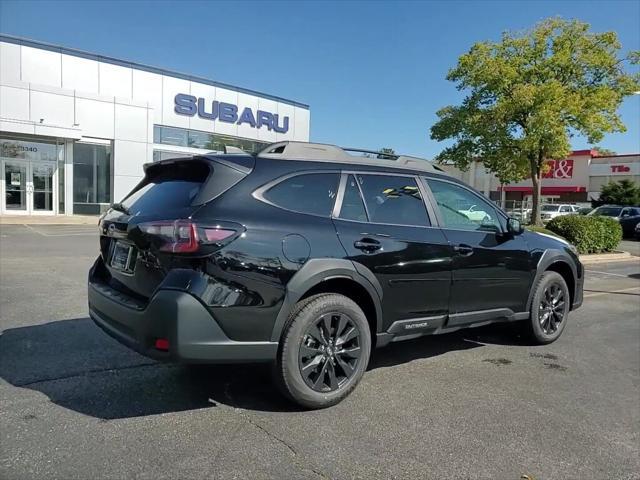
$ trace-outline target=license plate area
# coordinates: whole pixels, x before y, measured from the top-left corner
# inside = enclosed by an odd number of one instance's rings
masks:
[[[110,262],[111,267],[116,270],[126,274],[133,274],[135,266],[135,262],[136,252],[135,248],[132,244],[118,240],[113,245]]]

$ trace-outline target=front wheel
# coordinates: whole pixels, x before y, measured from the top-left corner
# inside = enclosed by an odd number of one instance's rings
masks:
[[[337,294],[318,294],[302,301],[293,311],[284,333],[276,367],[276,379],[284,393],[297,403],[308,408],[324,408],[337,404],[353,391],[362,377],[367,367],[371,349],[371,335],[366,317],[357,304],[347,297]]]
[[[559,338],[566,325],[570,309],[570,292],[564,279],[558,272],[546,271],[537,283],[531,307],[530,319],[527,323],[527,329],[532,340],[539,344],[550,344]]]

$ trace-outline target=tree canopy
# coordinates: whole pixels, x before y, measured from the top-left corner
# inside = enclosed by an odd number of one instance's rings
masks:
[[[607,184],[602,185],[599,199],[595,203],[599,205],[606,204],[624,205],[635,206],[640,205],[640,186],[637,185],[632,181],[628,179],[624,179],[617,182],[610,182]]]
[[[517,33],[505,32],[499,42],[478,42],[459,58],[456,66],[450,70],[447,76],[465,96],[460,105],[444,107],[437,112],[439,119],[431,128],[431,139],[454,141],[440,152],[435,160],[451,162],[464,170],[477,158],[505,184],[531,177],[534,188],[534,222],[540,223],[539,211],[540,179],[546,167],[545,160],[565,158],[571,151],[570,138],[577,134],[585,136],[590,143],[598,143],[607,132],[624,132],[625,128],[617,111],[624,97],[640,90],[640,74],[625,72],[625,64],[638,65],[640,58],[638,50],[619,58],[621,46],[615,32],[592,33],[588,24],[575,20],[568,21],[558,18],[543,20],[530,30]]]

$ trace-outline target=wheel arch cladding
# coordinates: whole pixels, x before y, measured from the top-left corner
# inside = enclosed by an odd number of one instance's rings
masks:
[[[542,255],[538,263],[535,277],[529,293],[529,297],[527,305],[530,310],[535,291],[535,287],[543,274],[547,271],[554,271],[561,275],[567,284],[569,290],[571,306],[573,306],[576,294],[576,279],[578,274],[577,267],[566,253],[560,250],[550,249],[546,249]]]
[[[558,259],[546,267],[545,271],[552,271],[556,272],[562,276],[566,283],[569,290],[570,298],[570,303],[572,307],[575,299],[575,280],[573,272],[571,268],[567,262],[563,260]]]
[[[366,277],[361,274],[361,268],[356,269],[354,263],[348,260],[324,258],[308,260],[303,266],[291,279],[287,284],[284,302],[275,322],[271,338],[272,341],[280,341],[284,326],[291,311],[300,300],[319,293],[336,293],[344,295],[357,303],[363,310],[372,331],[372,339],[382,327],[382,289],[377,280],[370,271]]]
[[[377,314],[375,304],[369,293],[362,285],[350,278],[346,277],[336,276],[323,281],[317,284],[304,293],[300,300],[321,293],[334,293],[343,295],[352,300],[362,309],[370,327],[372,342],[376,337],[378,327],[377,322]]]

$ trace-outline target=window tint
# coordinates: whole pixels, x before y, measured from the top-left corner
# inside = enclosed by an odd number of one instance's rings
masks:
[[[568,206],[562,206],[560,210],[560,212],[573,212],[573,211],[572,207]]]
[[[337,191],[339,175],[335,173],[319,173],[317,174],[302,174],[284,180],[267,190],[264,195],[265,199],[280,207],[299,212],[327,216],[331,215]]]
[[[559,208],[559,206],[557,205],[551,205],[547,204],[549,205],[542,205],[541,210],[541,211],[546,212],[557,212]]]
[[[438,205],[445,229],[450,228],[466,230],[475,230],[496,232],[501,230],[499,217],[495,209],[491,204],[467,189],[451,183],[432,180],[427,180]]]
[[[171,209],[187,207],[191,205],[211,171],[210,165],[193,160],[169,165],[157,164],[148,168],[145,177],[139,186],[127,197],[121,202],[132,214],[141,213],[163,213]]]
[[[414,178],[398,176],[370,175],[356,175],[363,193],[370,221],[378,223],[425,226],[430,225],[425,206]]]
[[[339,217],[343,219],[354,220],[363,222],[367,222],[367,216],[363,201],[355,178],[353,175],[348,175],[344,196],[341,207]]]

